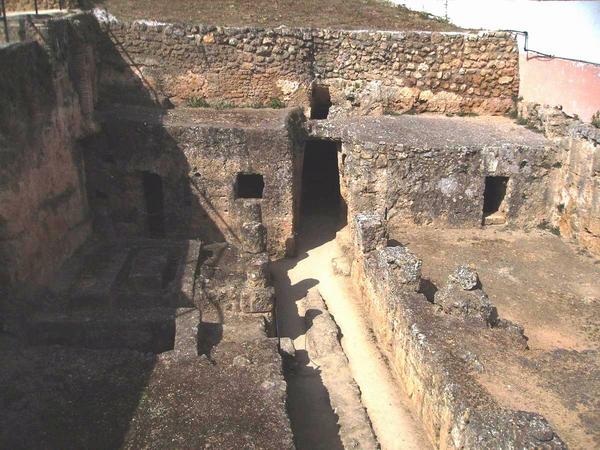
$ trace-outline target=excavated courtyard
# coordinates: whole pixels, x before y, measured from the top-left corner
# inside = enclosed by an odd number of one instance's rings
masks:
[[[10,14],[8,41],[0,45],[0,382],[0,448],[152,448],[371,449],[594,448],[600,446],[600,188],[598,184],[600,131],[554,108],[519,101],[517,38],[509,32],[359,31],[313,28],[262,28],[242,26],[225,14],[226,27],[138,20],[124,23],[105,10],[38,15]],[[451,25],[410,16],[427,30],[450,29]],[[114,12],[125,6],[113,0]]]

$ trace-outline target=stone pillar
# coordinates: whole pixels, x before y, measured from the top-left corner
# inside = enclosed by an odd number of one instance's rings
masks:
[[[241,211],[243,222],[241,228],[242,249],[247,259],[246,280],[245,286],[240,296],[240,310],[245,313],[268,313],[272,312],[275,300],[275,289],[270,285],[269,262],[267,251],[267,239],[266,228],[262,222],[262,214],[260,202],[248,201],[243,203]]]
[[[358,247],[363,254],[369,253],[377,249],[381,249],[386,247],[388,238],[388,234],[385,220],[381,215],[373,212],[358,213],[354,218],[355,230],[355,240]]]

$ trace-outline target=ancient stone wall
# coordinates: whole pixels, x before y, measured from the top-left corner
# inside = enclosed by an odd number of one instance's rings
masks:
[[[103,99],[134,103],[163,102],[167,99],[174,104],[184,104],[191,98],[204,99],[214,105],[228,103],[239,106],[253,106],[267,103],[273,98],[278,98],[292,104],[305,102],[307,87],[312,79],[311,65],[310,33],[299,30],[263,30],[248,28],[228,28],[135,22],[130,24],[115,22],[103,23],[105,32],[109,38],[102,47],[101,87]],[[140,91],[153,93],[151,99],[139,95]]]
[[[412,148],[399,153],[399,157],[391,161],[387,175],[388,186],[386,204],[391,225],[396,226],[411,223],[420,225],[481,226],[483,218],[485,178],[489,176],[502,176],[510,179],[504,202],[505,221],[516,226],[532,226],[540,221],[544,213],[547,176],[553,162],[554,152],[523,147],[498,146],[497,147],[444,149]]]
[[[154,93],[154,101],[181,104],[192,98],[202,99],[212,104],[227,102],[236,105],[264,105],[275,99],[291,105],[309,106],[313,83],[329,87],[332,104],[331,114],[380,114],[384,111],[433,111],[444,112],[477,111],[492,113],[506,112],[511,106],[511,97],[518,93],[518,56],[515,38],[509,34],[497,32],[482,33],[368,32],[278,28],[274,29],[207,27],[146,22],[121,23],[112,18],[105,18],[102,25],[109,39],[103,49],[102,86],[108,98],[140,102],[131,89],[136,86],[143,86]]]
[[[360,290],[371,328],[392,369],[398,377],[434,448],[447,449],[516,448],[566,449],[565,445],[546,420],[539,414],[502,408],[473,378],[451,344],[471,331],[480,337],[485,334],[485,339],[496,339],[506,346],[522,345],[522,337],[506,328],[491,333],[486,325],[470,323],[467,327],[462,320],[450,315],[435,313],[435,307],[419,292],[422,262],[405,246],[388,247],[386,225],[382,216],[374,213],[364,213],[353,217],[353,236],[338,236],[338,240],[343,246],[348,257],[353,257],[352,278]]]
[[[68,23],[64,21],[50,24],[36,40],[7,46],[0,49],[0,90],[2,97],[0,104],[0,246],[0,286],[10,289],[26,284],[30,287],[46,281],[69,255],[86,239],[90,231],[82,161],[77,141],[90,126],[94,97],[94,61],[92,44],[84,36],[92,22],[83,17]]]
[[[79,0],[37,0],[38,10],[61,9],[67,9],[80,8]],[[35,11],[35,0],[5,0],[6,9],[8,12],[21,11]]]
[[[586,248],[596,255],[600,254],[600,130],[590,125],[568,116],[559,109],[521,101],[519,108],[520,119],[529,126],[544,132],[561,150],[558,173],[554,179],[553,196],[550,200],[549,226],[555,227],[564,237],[577,240]]]
[[[171,113],[153,108],[114,108],[101,113],[102,132],[86,142],[86,168],[88,176],[88,187],[99,227],[113,237],[152,235],[148,220],[150,211],[143,184],[144,173],[160,176],[162,186],[164,235],[171,237],[199,238],[207,242],[227,241],[238,247],[246,248],[244,225],[261,221],[265,224],[270,254],[282,256],[293,243],[296,216],[297,160],[302,148],[298,130],[302,129],[300,110],[254,110],[220,111],[197,108],[183,108]],[[241,173],[261,176],[264,187],[261,198],[245,198],[240,192],[238,177]],[[260,208],[252,206],[258,201]]]
[[[406,115],[401,117],[365,118],[353,121],[309,121],[309,134],[314,137],[341,141],[340,164],[341,190],[348,207],[348,216],[365,211],[375,211],[387,217],[390,227],[410,225],[427,225],[447,227],[468,227],[482,225],[485,182],[487,176],[507,177],[509,181],[503,203],[503,211],[506,223],[519,227],[531,227],[542,222],[547,215],[548,186],[558,157],[556,149],[547,143],[542,136],[515,125],[505,118],[494,118],[491,125],[487,119],[473,118],[450,118],[435,116]]]
[[[322,30],[313,32],[313,39],[315,46],[315,72],[318,82],[329,86],[333,104],[332,113],[337,110],[348,111],[353,110],[361,114],[381,113],[385,111],[404,111],[408,110],[444,112],[477,111],[492,113],[502,113],[510,107],[511,96],[518,94],[518,54],[515,40],[508,33],[494,32],[477,34],[410,32],[355,32]]]

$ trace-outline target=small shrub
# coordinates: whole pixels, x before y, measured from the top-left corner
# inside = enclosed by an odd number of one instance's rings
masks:
[[[561,235],[559,227],[553,226],[547,221],[545,220],[543,221],[537,225],[537,228],[543,230],[547,231],[557,236]]]
[[[195,108],[206,108],[210,107],[209,103],[203,98],[201,97],[191,97],[187,99],[187,106]]]
[[[525,128],[526,128],[531,131],[538,133],[543,133],[543,131],[539,129],[531,123],[529,121],[526,126],[525,124]]]
[[[600,111],[598,111],[592,115],[591,123],[594,127],[599,128],[600,128]]]
[[[518,118],[518,112],[516,108],[513,108],[506,114],[507,116],[508,117],[515,120]]]
[[[214,106],[215,109],[221,110],[234,108],[234,106],[232,103],[225,101],[221,101],[217,103]]]
[[[521,117],[517,117],[516,122],[519,125],[521,125],[528,129],[528,130],[533,131],[538,133],[542,133],[543,131],[537,128],[532,122],[525,118]]]
[[[457,115],[460,117],[475,117],[479,116],[479,114],[475,112],[465,112],[462,111],[457,113]]]
[[[416,15],[423,20],[432,20],[441,23],[448,24],[450,23],[448,17],[436,16],[430,13],[422,11],[416,11]]]
[[[269,103],[269,107],[275,109],[281,109],[286,107],[285,103],[281,100],[278,98],[271,98]]]
[[[521,117],[517,117],[516,119],[516,123],[519,125],[525,126],[529,125],[529,120],[525,118]]]
[[[389,116],[398,116],[402,115],[402,113],[394,110],[385,108],[383,114]]]

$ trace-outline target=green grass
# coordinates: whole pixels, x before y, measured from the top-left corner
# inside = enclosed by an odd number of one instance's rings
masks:
[[[516,122],[517,124],[522,126],[526,126],[529,124],[529,120],[525,118],[518,116],[517,115]]]
[[[235,104],[234,106],[232,103],[225,101],[221,101],[211,106],[214,108],[219,110],[230,109],[235,108]]]
[[[268,103],[254,103],[250,105],[241,105],[237,106],[227,101],[222,101],[212,104],[202,97],[189,97],[186,102],[186,106],[193,108],[213,108],[218,110],[222,110],[236,108],[244,108],[261,109],[266,108],[281,109],[286,107],[286,105],[280,98],[271,98]]]
[[[518,115],[518,111],[516,108],[512,108],[506,115],[506,116],[516,121],[517,120],[519,116]]]
[[[188,98],[186,103],[188,107],[199,108],[206,108],[210,107],[209,103],[203,98],[199,97],[192,97]]]
[[[274,109],[278,109],[285,108],[286,106],[284,102],[278,98],[271,98],[270,102],[269,103],[269,107]]]

